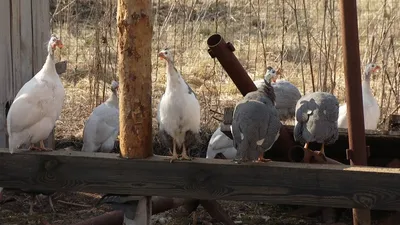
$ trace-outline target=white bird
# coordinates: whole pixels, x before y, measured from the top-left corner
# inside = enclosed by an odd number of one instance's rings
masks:
[[[218,154],[222,154],[226,159],[233,159],[236,155],[237,151],[234,147],[233,144],[233,140],[226,136],[221,130],[219,126],[213,134],[209,142],[206,155],[206,158],[214,159]]]
[[[102,152],[109,153],[113,150],[116,139],[119,133],[119,102],[118,93],[119,85],[117,81],[112,81],[111,85],[111,89],[112,93],[106,101],[95,108],[89,117],[85,124],[83,135],[83,144],[82,151],[87,152],[95,152],[99,151]]]
[[[7,118],[7,129],[9,136],[9,151],[12,153],[23,145],[30,145],[30,150],[50,150],[45,148],[43,141],[49,136],[53,129],[56,121],[60,116],[64,100],[65,92],[63,85],[55,68],[54,51],[57,47],[62,48],[64,44],[54,35],[52,35],[48,44],[48,55],[46,61],[40,71],[26,83],[22,87],[17,94],[9,110]],[[40,141],[40,147],[35,147],[34,144]]]
[[[280,79],[277,79],[281,72],[280,69],[276,70],[269,66],[265,75],[266,76],[270,76],[272,81],[271,83],[276,97],[276,101],[275,106],[279,114],[280,120],[284,121],[295,117],[295,110],[297,101],[301,98],[301,94],[298,88],[294,85],[288,81]],[[260,79],[260,80],[253,81],[258,88],[264,84],[264,80]]]
[[[159,125],[159,136],[163,145],[173,150],[172,154],[171,161],[178,159],[177,149],[182,149],[181,158],[187,160],[192,159],[188,156],[187,151],[192,144],[197,140],[200,128],[200,105],[193,91],[187,83],[183,79],[181,75],[174,66],[172,54],[167,48],[158,53],[159,58],[165,59],[167,63],[166,70],[167,75],[166,90],[160,101],[158,108],[157,117]]]
[[[364,79],[362,82],[362,97],[363,101],[364,123],[365,129],[372,130],[376,130],[379,121],[380,113],[380,109],[377,101],[373,95],[371,90],[370,83],[371,75],[381,68],[374,63],[369,63],[366,67],[364,74]],[[348,128],[347,113],[347,107],[346,103],[339,107],[338,128]]]

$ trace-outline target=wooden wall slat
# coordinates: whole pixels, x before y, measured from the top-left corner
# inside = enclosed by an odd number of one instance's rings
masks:
[[[0,79],[3,82],[0,82],[0,147],[6,147],[7,143],[7,136],[5,108],[7,101],[7,91],[8,82],[6,82],[12,75],[12,70],[11,41],[10,32],[11,28],[10,19],[11,18],[10,11],[10,1],[3,1],[2,6],[0,9],[0,28],[3,32],[0,32]]]

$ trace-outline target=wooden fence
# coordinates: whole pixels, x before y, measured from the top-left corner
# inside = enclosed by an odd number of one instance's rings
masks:
[[[0,34],[0,99],[0,147],[7,147],[7,141],[6,116],[6,111],[12,102],[19,89],[36,73],[40,70],[46,58],[47,52],[45,45],[50,36],[50,25],[49,0],[42,1],[24,0],[5,0],[0,8],[0,28],[2,32]]]

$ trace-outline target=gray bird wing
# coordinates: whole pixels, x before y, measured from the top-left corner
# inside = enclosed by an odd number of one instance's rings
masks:
[[[277,138],[277,134],[276,129],[280,130],[280,126],[276,124],[277,120],[280,124],[276,110],[274,115],[270,115],[270,110],[274,109],[271,102],[268,106],[260,101],[250,100],[251,101],[240,102],[235,108],[232,126],[234,145],[237,150],[237,157],[249,160],[256,160],[259,154],[269,149]],[[271,123],[271,116],[275,118],[275,122]]]
[[[296,86],[287,81],[280,81],[276,83],[271,84],[273,85],[274,91],[276,95],[276,108],[280,114],[285,114],[279,116],[283,119],[286,119],[294,116],[296,104],[297,102],[301,97],[301,96],[300,92]]]
[[[302,143],[307,142],[307,138],[303,137],[304,131],[305,126],[306,128],[306,123],[307,123],[309,119],[309,115],[313,113],[313,110],[309,107],[309,103],[307,97],[308,96],[303,96],[303,97],[299,99],[296,105],[296,110],[295,114],[296,122],[293,135],[294,135],[294,140]]]
[[[279,132],[282,125],[282,123],[280,121],[279,115],[276,109],[272,106],[268,107],[268,122],[266,135],[265,133],[266,141],[264,141],[263,145],[262,145],[265,150],[269,150],[273,145],[278,138],[280,133]]]

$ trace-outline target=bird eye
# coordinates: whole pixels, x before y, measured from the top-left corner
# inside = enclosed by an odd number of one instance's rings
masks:
[[[168,53],[169,52],[165,52],[166,56]]]

